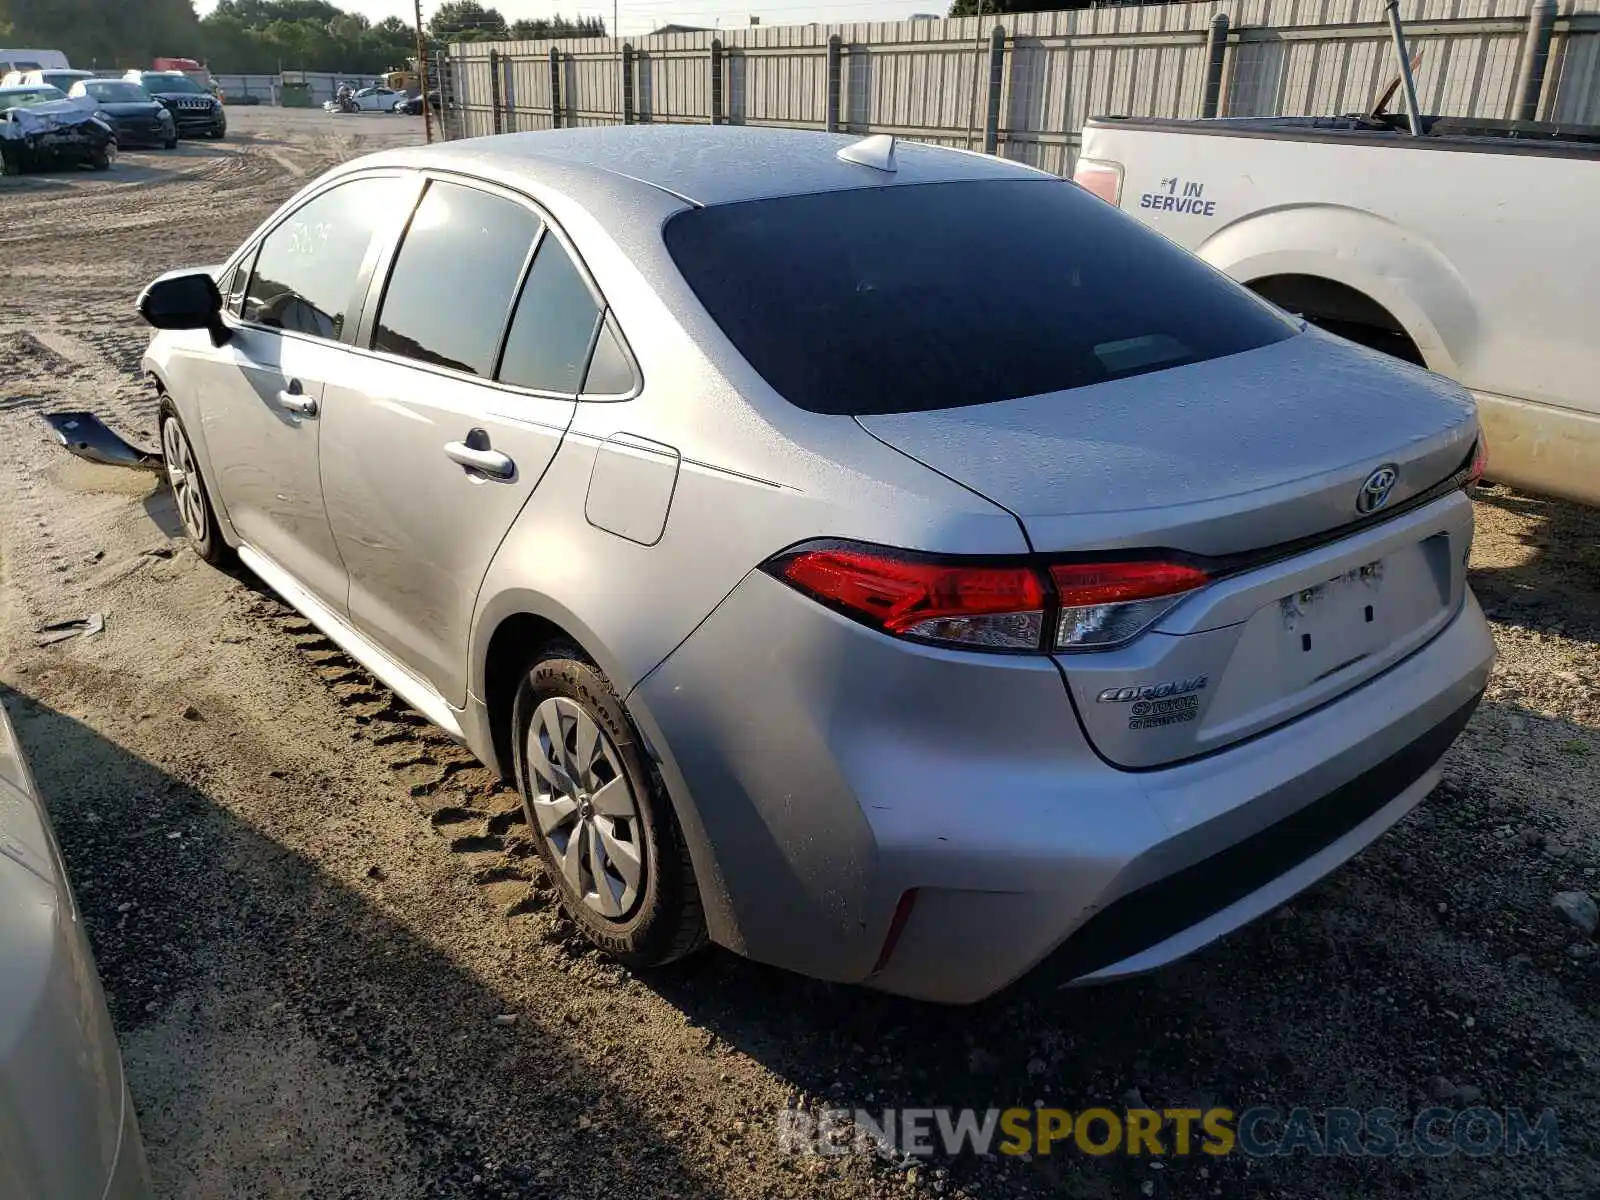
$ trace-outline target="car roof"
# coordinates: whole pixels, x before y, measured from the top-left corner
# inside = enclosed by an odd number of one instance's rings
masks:
[[[1055,177],[1023,165],[985,155],[906,141],[895,143],[896,170],[891,172],[840,160],[836,152],[861,140],[855,135],[745,126],[638,125],[575,128],[475,138],[380,154],[368,161],[460,171],[509,184],[551,182],[547,175],[560,175],[560,189],[582,203],[587,182],[596,197],[615,196],[619,185],[665,191],[691,203],[704,206],[789,195],[922,183]]]

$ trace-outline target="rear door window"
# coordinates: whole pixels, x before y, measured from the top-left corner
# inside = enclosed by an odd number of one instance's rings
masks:
[[[486,378],[492,377],[519,280],[542,223],[530,209],[509,199],[473,188],[437,181],[430,184],[402,242],[380,308],[373,349]]]
[[[1055,392],[1239,353],[1294,335],[1296,325],[1200,261],[1071,183],[1040,179],[888,186],[775,198],[688,210],[670,219],[663,234],[670,254],[696,295],[736,347],[776,391],[801,408],[820,413],[860,415],[943,409]]]
[[[602,308],[566,249],[556,237],[547,235],[540,244],[521,296],[507,342],[500,374],[502,382],[563,395],[574,395],[581,387]]]
[[[241,315],[245,321],[333,340],[340,340],[357,299],[357,285],[374,235],[393,220],[392,205],[408,193],[411,183],[395,177],[374,177],[350,181],[323,192],[290,215],[262,240],[244,297]]]

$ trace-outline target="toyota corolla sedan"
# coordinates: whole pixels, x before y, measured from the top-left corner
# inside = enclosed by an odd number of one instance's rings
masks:
[[[164,275],[142,295],[168,475],[193,545],[212,562],[235,555],[399,695],[520,786],[531,830],[566,910],[596,944],[636,967],[665,962],[710,941],[798,972],[950,1003],[981,999],[1051,955],[1064,979],[1107,980],[1169,963],[1279,904],[1356,853],[1423,799],[1487,683],[1494,645],[1465,577],[1483,450],[1471,400],[1456,384],[1306,327],[1073,185],[1010,161],[925,146],[793,131],[688,126],[571,129],[391,151],[340,166],[295,196],[220,267]]]

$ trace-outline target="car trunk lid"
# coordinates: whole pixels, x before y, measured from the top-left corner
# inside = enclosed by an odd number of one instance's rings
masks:
[[[1273,727],[1370,679],[1442,630],[1462,600],[1471,530],[1471,507],[1447,483],[1471,457],[1477,431],[1470,400],[1452,383],[1315,332],[1237,355],[1064,393],[960,409],[856,418],[873,436],[1012,511],[1036,550],[1049,556],[1166,556],[1203,566],[1217,578],[1181,600],[1149,632],[1118,648],[1057,655],[1087,734],[1103,756],[1122,767],[1152,767],[1202,754]]]

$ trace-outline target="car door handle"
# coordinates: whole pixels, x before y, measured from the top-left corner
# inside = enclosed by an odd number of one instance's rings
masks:
[[[315,417],[318,412],[318,404],[316,399],[301,392],[286,389],[277,391],[276,399],[279,406],[286,411],[306,417]]]
[[[489,449],[477,449],[463,442],[449,442],[444,447],[444,452],[450,459],[464,467],[498,479],[509,479],[515,474],[515,462],[505,454]]]

